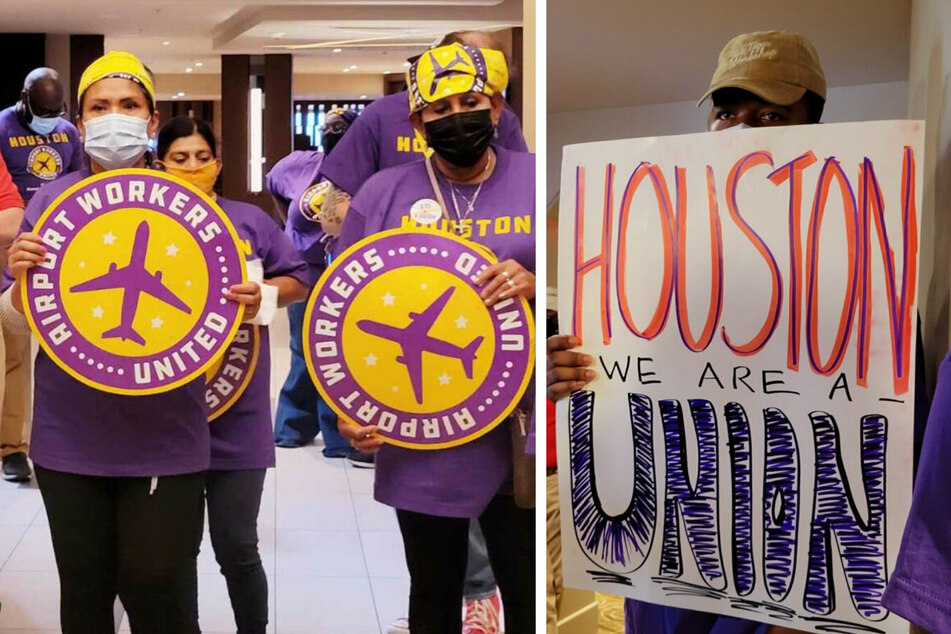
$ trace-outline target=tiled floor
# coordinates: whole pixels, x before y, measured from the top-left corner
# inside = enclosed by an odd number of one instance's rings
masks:
[[[270,633],[287,634],[379,634],[395,619],[405,615],[409,583],[394,511],[372,499],[373,470],[354,469],[344,461],[325,459],[317,445],[299,449],[277,449],[277,469],[268,472],[259,520],[260,548],[269,583]],[[58,631],[58,582],[46,518],[36,485],[21,486],[0,481],[0,633],[51,634]],[[199,606],[202,631],[206,634],[236,631],[225,585],[206,535],[199,560]],[[289,363],[285,317],[279,314],[272,332],[272,392],[276,395]],[[120,631],[129,632],[127,622],[119,612]]]

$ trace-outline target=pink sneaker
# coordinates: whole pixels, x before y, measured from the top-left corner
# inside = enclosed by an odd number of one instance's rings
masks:
[[[465,604],[465,614],[463,628],[463,634],[500,634],[499,618],[501,605],[498,592],[487,598],[476,600],[467,600]]]

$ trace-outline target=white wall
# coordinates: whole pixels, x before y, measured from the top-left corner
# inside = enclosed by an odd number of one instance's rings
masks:
[[[709,102],[698,108],[695,101],[690,101],[619,108],[549,113],[548,117],[547,200],[551,201],[560,189],[560,167],[563,146],[571,144],[613,139],[693,133],[705,130]],[[829,123],[852,121],[862,121],[906,118],[908,82],[890,82],[877,84],[830,88],[822,120]]]
[[[926,119],[925,159],[922,173],[924,184],[921,219],[919,305],[929,388],[933,390],[938,366],[949,347],[949,280],[951,276],[951,249],[948,244],[951,237],[951,133],[951,35],[951,4],[945,0],[912,0],[908,110],[909,117]]]

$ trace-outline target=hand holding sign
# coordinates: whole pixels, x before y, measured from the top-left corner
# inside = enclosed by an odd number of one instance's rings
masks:
[[[531,375],[533,341],[529,306],[522,297],[498,299],[489,307],[480,294],[484,272],[497,265],[487,250],[455,236],[427,231],[394,230],[376,234],[355,245],[335,260],[312,295],[305,318],[304,348],[311,376],[324,398],[340,417],[358,427],[343,433],[362,449],[378,448],[380,439],[409,448],[432,449],[461,445],[489,432],[509,415],[523,393]]]
[[[106,172],[81,180],[58,196],[37,221],[34,234],[20,235],[9,257],[11,269],[17,277],[24,313],[45,352],[65,371],[78,380],[98,389],[127,395],[152,394],[172,389],[195,379],[223,353],[239,327],[245,303],[254,303],[253,289],[246,301],[226,297],[233,285],[243,288],[246,269],[234,227],[215,201],[188,184],[155,171],[131,169]]]

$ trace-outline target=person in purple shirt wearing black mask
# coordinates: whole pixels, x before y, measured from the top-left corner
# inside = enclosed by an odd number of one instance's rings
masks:
[[[533,300],[535,292],[534,259],[534,154],[511,151],[495,144],[495,131],[504,110],[502,94],[508,79],[504,57],[499,51],[455,44],[428,51],[422,59],[469,59],[450,79],[435,76],[436,60],[426,72],[417,63],[408,72],[409,83],[428,87],[412,91],[412,123],[433,150],[433,157],[384,170],[369,178],[351,202],[335,252],[341,252],[367,236],[414,222],[453,232],[490,249],[500,261],[480,274],[481,294],[487,305],[515,296]],[[362,451],[378,451],[375,498],[396,509],[411,580],[408,630],[414,634],[444,634],[462,630],[460,609],[466,577],[469,526],[475,519],[480,523],[504,607],[505,631],[512,634],[534,633],[534,511],[516,506],[512,488],[513,456],[512,424],[518,413],[513,411],[509,420],[485,435],[464,445],[435,451],[415,451],[381,443],[374,426],[357,428],[341,420],[340,432]],[[442,217],[422,217],[414,213],[417,201],[434,197],[441,201]],[[439,88],[439,98],[429,102],[423,95],[432,93],[438,81],[446,82]],[[531,409],[529,393],[519,407]]]
[[[325,193],[320,213],[320,221],[324,234],[333,238],[340,234],[351,196],[356,195],[366,181],[380,170],[418,161],[430,152],[424,136],[411,125],[408,91],[404,91],[376,100],[364,110],[319,168],[320,177],[332,184]],[[465,596],[465,634],[498,634],[499,601],[483,538],[477,524],[473,522]],[[496,147],[517,152],[528,152],[518,119],[514,112],[503,102],[498,124],[493,132],[491,141]],[[497,50],[502,48],[494,35],[478,31],[457,31],[448,34],[436,45],[462,44]],[[354,466],[363,467],[371,465],[373,456],[359,452],[348,459]],[[389,627],[386,634],[408,634],[406,619],[400,618]]]

